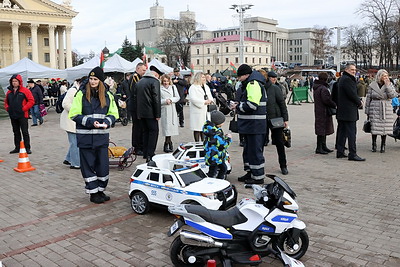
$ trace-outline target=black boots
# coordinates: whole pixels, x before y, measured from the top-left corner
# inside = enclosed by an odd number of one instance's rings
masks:
[[[97,204],[100,204],[110,200],[110,197],[108,196],[103,192],[102,192],[98,191],[100,192],[90,194],[90,201]]]
[[[328,152],[324,150],[322,146],[323,146],[323,142],[324,136],[318,135],[317,136],[317,147],[315,151],[316,154],[328,154]]]
[[[386,139],[386,135],[382,135],[381,138],[381,146],[380,153],[385,153],[385,147]]]
[[[326,152],[330,153],[334,151],[334,150],[329,149],[326,144],[326,136],[322,136],[322,149]]]
[[[173,152],[173,146],[172,142],[164,142],[164,146],[163,150],[165,153],[169,153]]]
[[[377,142],[376,144],[377,139],[377,135],[372,135],[372,150],[370,151],[375,152],[376,152],[377,148]]]

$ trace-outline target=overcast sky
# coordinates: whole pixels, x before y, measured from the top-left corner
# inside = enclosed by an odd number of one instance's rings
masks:
[[[363,23],[362,18],[354,13],[365,0],[335,0],[331,1],[311,0],[252,0],[246,1],[234,0],[230,1],[204,0],[159,0],[159,5],[164,7],[164,18],[178,19],[180,11],[190,10],[196,12],[196,20],[205,26],[207,30],[214,30],[240,25],[235,11],[228,8],[233,4],[254,4],[252,8],[246,12],[246,16],[258,16],[278,20],[278,27],[291,29],[313,27],[317,25],[330,27],[339,26],[345,26]],[[72,42],[72,47],[81,54],[85,54],[92,50],[98,55],[106,44],[111,53],[120,48],[126,36],[132,43],[136,45],[135,26],[135,21],[148,19],[150,15],[150,7],[155,4],[155,0],[142,1],[136,0],[113,0],[109,1],[93,0],[71,0],[73,9],[80,13],[73,19]],[[62,0],[52,0],[57,3],[62,3]]]

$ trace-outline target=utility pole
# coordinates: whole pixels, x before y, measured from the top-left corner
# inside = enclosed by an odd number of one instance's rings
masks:
[[[235,10],[238,14],[239,12],[240,31],[239,32],[240,36],[239,43],[239,65],[243,64],[244,62],[244,15],[245,11],[250,9],[253,5],[251,4],[242,4],[238,5],[234,4],[229,8]]]
[[[337,31],[337,62],[336,60],[337,68],[337,72],[340,73],[341,57],[341,30],[346,29],[346,27],[343,27],[337,26],[330,29],[336,29]]]

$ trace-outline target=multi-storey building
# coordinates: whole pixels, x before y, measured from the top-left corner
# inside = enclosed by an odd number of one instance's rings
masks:
[[[40,64],[53,68],[65,69],[67,67],[72,67],[72,52],[71,41],[72,19],[78,14],[70,7],[70,1],[65,1],[60,5],[48,0],[26,0],[22,1],[12,0],[2,0],[0,3],[0,68],[8,66],[25,57],[27,57]]]

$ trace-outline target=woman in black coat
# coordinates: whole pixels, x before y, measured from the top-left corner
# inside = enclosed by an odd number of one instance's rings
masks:
[[[314,106],[315,124],[315,133],[317,136],[317,147],[315,151],[316,154],[327,154],[334,151],[326,147],[326,136],[334,133],[334,129],[333,125],[332,114],[328,112],[330,108],[336,108],[336,104],[333,100],[329,90],[329,86],[327,82],[328,78],[328,74],[325,72],[321,72],[318,76],[318,80],[315,81],[313,87]]]

